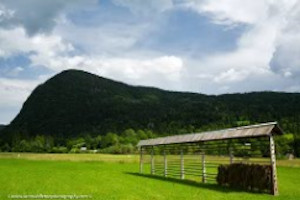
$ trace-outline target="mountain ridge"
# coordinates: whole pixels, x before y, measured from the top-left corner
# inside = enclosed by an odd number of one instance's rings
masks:
[[[76,137],[87,132],[93,135],[104,134],[111,131],[120,132],[128,128],[139,129],[150,129],[160,134],[178,134],[182,128],[188,131],[235,126],[238,121],[246,121],[250,123],[273,121],[278,121],[282,123],[293,121],[293,125],[300,116],[300,93],[269,92],[271,91],[259,92],[214,95],[209,95],[187,92],[169,91],[153,87],[135,86],[102,77],[79,70],[66,70],[54,76],[36,88],[24,103],[20,112],[4,130],[2,135],[8,136],[17,133],[24,137],[32,137],[39,134],[52,136],[56,138],[63,138]],[[283,124],[284,128],[288,128],[288,131],[292,131],[288,124]]]

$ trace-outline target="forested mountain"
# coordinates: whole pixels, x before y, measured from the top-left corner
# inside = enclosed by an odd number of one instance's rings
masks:
[[[0,125],[0,131],[5,128],[5,125]]]
[[[157,135],[177,134],[249,124],[260,122],[278,121],[285,131],[298,135],[300,126],[300,93],[258,92],[241,94],[207,95],[192,93],[167,91],[156,88],[133,86],[111,80],[78,70],[67,70],[53,77],[36,88],[25,102],[20,112],[12,122],[1,133],[1,143],[11,145],[15,140],[28,139],[41,135],[53,138],[54,142],[64,143],[66,139],[82,137],[87,134],[93,137],[111,132],[120,134],[125,130],[130,128],[134,130],[150,130]]]

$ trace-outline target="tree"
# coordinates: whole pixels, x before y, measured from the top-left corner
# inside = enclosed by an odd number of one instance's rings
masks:
[[[19,151],[22,152],[30,152],[31,150],[31,148],[30,143],[25,140],[22,140],[19,145]]]
[[[126,129],[121,135],[123,138],[123,143],[126,144],[131,144],[136,145],[138,141],[137,135],[135,131],[132,129]]]
[[[103,136],[99,135],[95,138],[94,137],[92,148],[95,149],[101,148],[102,137]]]
[[[137,137],[142,140],[149,138],[148,137],[146,133],[144,133],[146,132],[142,130],[138,130],[137,133]]]
[[[72,148],[78,148],[78,149],[83,146],[85,145],[85,141],[84,139],[80,137],[81,138],[72,139],[68,140],[67,143],[67,147],[70,151]]]
[[[275,138],[276,150],[277,156],[281,157],[285,156],[285,155],[290,153],[294,153],[293,151],[294,135],[292,134],[285,134],[281,136],[276,136]]]
[[[54,138],[51,136],[46,136],[45,141],[45,149],[47,152],[51,152],[53,147],[54,147]]]
[[[107,147],[117,145],[119,143],[119,139],[117,134],[110,132],[108,133],[104,136],[102,141],[102,145],[104,148]]]
[[[94,143],[92,136],[91,138],[90,134],[86,134],[84,138],[84,142],[86,147],[88,148],[86,149],[91,149],[92,145],[93,147],[93,141]]]
[[[44,152],[45,150],[45,137],[43,136],[37,135],[34,139],[30,144],[31,147],[31,151],[36,152]]]
[[[11,150],[11,148],[9,144],[7,143],[6,143],[2,146],[1,150],[4,152],[10,152]]]
[[[147,138],[154,138],[155,136],[155,134],[151,131],[153,130],[146,130],[146,132],[145,132],[147,136]]]

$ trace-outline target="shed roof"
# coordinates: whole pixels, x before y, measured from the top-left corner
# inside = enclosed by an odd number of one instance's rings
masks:
[[[214,131],[205,132],[188,134],[163,137],[145,140],[140,140],[137,145],[138,147],[145,146],[151,146],[171,144],[192,143],[204,141],[208,141],[221,140],[239,138],[250,138],[264,136],[268,136],[276,134],[280,135],[284,133],[280,127],[279,127],[277,122],[270,122],[266,123],[254,125],[238,127],[226,129]]]

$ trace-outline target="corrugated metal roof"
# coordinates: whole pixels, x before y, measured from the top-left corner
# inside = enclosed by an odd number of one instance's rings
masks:
[[[251,137],[268,136],[272,134],[283,134],[283,132],[276,122],[271,122],[267,123],[259,124],[255,125],[245,126],[233,128],[207,132],[179,135],[163,137],[139,141],[138,146],[152,146],[168,144],[193,143],[192,142],[208,141],[221,140],[227,139],[242,138],[246,137],[250,138]]]

